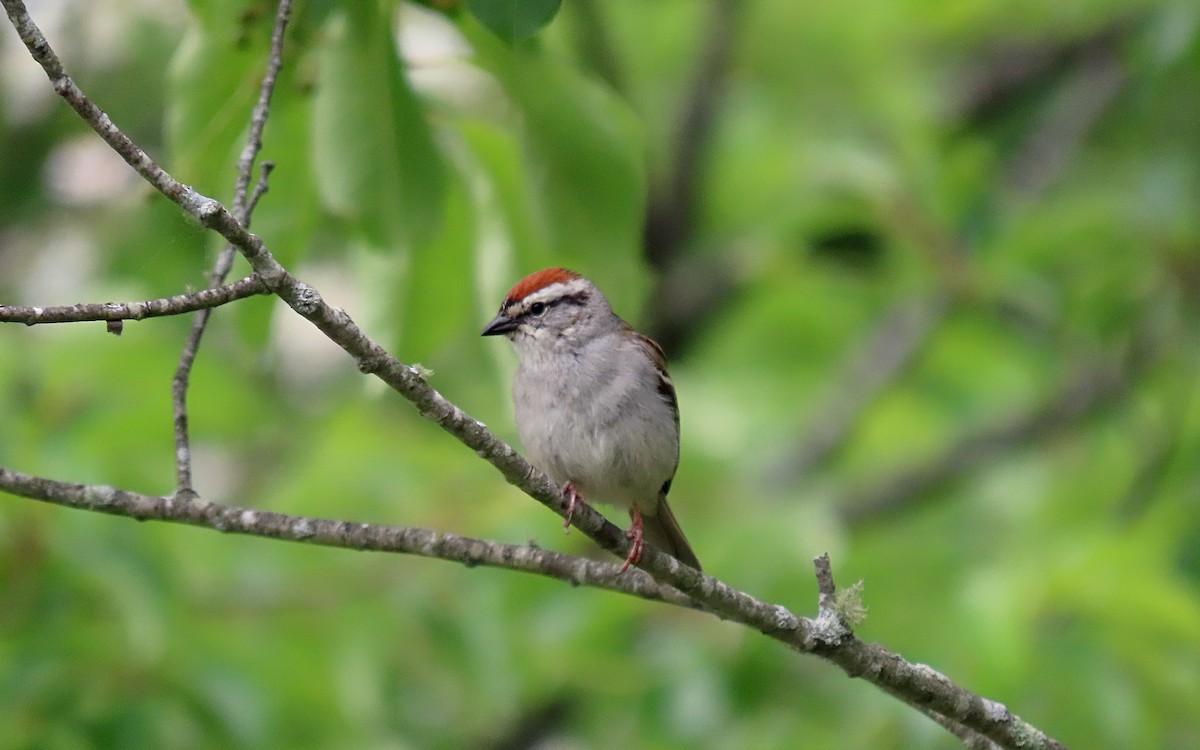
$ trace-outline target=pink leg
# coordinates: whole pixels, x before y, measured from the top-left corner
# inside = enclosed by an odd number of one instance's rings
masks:
[[[632,523],[626,535],[632,542],[628,556],[618,574],[625,572],[631,565],[640,562],[642,556],[643,546],[643,524],[641,512],[635,507],[630,509],[630,514]]]
[[[563,524],[564,534],[568,533],[575,509],[577,504],[583,504],[583,498],[577,491],[571,482],[564,483],[563,491],[568,499],[567,513]]]

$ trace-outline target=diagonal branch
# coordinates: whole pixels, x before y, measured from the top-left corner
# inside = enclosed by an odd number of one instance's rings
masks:
[[[73,305],[42,307],[0,305],[0,322],[17,322],[31,326],[41,324],[74,322],[138,320],[177,315],[216,307],[253,296],[270,293],[262,282],[256,275],[250,275],[237,281],[192,293],[136,302],[83,303]]]
[[[984,91],[977,91],[965,117],[968,121],[982,118],[984,108],[997,108],[998,89],[1028,84],[1027,77],[1056,75],[1057,68],[1067,65],[1063,81],[1001,169],[1004,175],[994,203],[999,206],[1032,204],[1051,186],[1130,78],[1121,63],[1118,43],[1134,27],[1125,21],[1081,43],[1072,44],[1051,54],[1026,48],[993,70],[1011,76],[1015,69],[1018,80],[992,80]],[[972,254],[966,240],[941,228],[909,200],[902,198],[897,207],[900,226],[909,226],[920,246],[928,248],[944,277],[944,289],[919,306],[891,311],[861,348],[838,369],[833,392],[812,420],[810,431],[788,456],[788,465],[774,472],[783,480],[796,480],[846,441],[861,415],[936,330],[952,305],[963,301],[962,290],[977,286],[967,260]],[[926,478],[915,472],[902,478],[897,494],[927,489],[956,470],[956,464],[967,463],[974,449],[967,438],[965,454],[949,457],[945,466],[925,468]],[[856,506],[850,515],[860,514]]]
[[[74,84],[19,0],[0,0],[29,50],[46,71],[58,93],[149,182],[207,228],[214,229],[239,250],[267,287],[349,354],[363,372],[375,375],[413,404],[421,415],[437,424],[494,466],[505,479],[562,516],[566,516],[566,500],[549,479],[502,441],[426,383],[417,369],[397,360],[359,329],[345,311],[327,306],[317,291],[292,276],[271,254],[264,243],[221,204],[176,181],[125,136]],[[864,643],[847,630],[826,631],[783,607],[764,602],[687,566],[652,547],[646,547],[639,565],[660,584],[672,586],[715,614],[759,631],[797,651],[821,656],[911,705],[920,706],[975,730],[1006,748],[1062,748],[1061,744],[1010,712],[1006,707],[965,690],[928,666],[911,663],[877,645]],[[160,498],[83,485],[52,483],[5,470],[0,471],[0,486],[26,496],[71,499],[86,508],[112,508],[114,503],[127,502],[135,509],[147,502],[168,504],[185,520],[214,506],[192,500]],[[575,508],[575,527],[606,549],[624,558],[629,544],[622,531],[590,507]],[[237,509],[236,513],[218,511],[213,529],[234,521],[251,527],[261,512]],[[281,538],[296,538],[297,528],[278,516],[266,516],[268,531]],[[329,540],[348,533],[350,526],[330,521]],[[358,525],[364,534],[374,527]]]
[[[913,361],[951,306],[950,293],[939,291],[926,297],[902,302],[882,316],[866,338],[853,349],[837,369],[840,376],[819,401],[815,415],[805,420],[811,426],[801,438],[788,446],[770,471],[772,481],[782,485],[800,481],[845,444],[859,424],[863,414],[875,400]]]
[[[839,514],[845,523],[854,526],[880,520],[903,509],[932,500],[938,488],[975,469],[1016,446],[1024,446],[1057,432],[1125,393],[1138,372],[1146,366],[1148,354],[1141,351],[1150,342],[1135,342],[1136,353],[1082,365],[1052,397],[1026,411],[1017,413],[1001,423],[986,425],[964,435],[941,454],[924,463],[908,467],[849,493],[841,505]]]

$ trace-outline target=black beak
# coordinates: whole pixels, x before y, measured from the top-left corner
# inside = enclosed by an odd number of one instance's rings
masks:
[[[515,330],[518,326],[516,319],[511,318],[501,311],[484,329],[481,334],[483,336],[502,335]]]

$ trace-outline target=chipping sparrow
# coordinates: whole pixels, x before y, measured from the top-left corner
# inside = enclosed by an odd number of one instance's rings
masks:
[[[497,315],[481,334],[507,336],[521,359],[512,385],[517,431],[532,463],[561,485],[570,502],[564,528],[568,528],[574,506],[586,496],[628,510],[633,523],[626,536],[633,542],[622,572],[642,557],[643,538],[693,568],[701,567],[667,503],[667,494],[679,460],[679,418],[675,390],[666,370],[662,349],[650,339],[638,333],[614,313],[605,297],[590,281],[567,269],[551,268],[528,275],[510,290]]]

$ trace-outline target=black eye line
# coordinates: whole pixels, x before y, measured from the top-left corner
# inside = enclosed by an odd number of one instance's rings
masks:
[[[566,295],[548,300],[540,300],[530,303],[524,315],[536,317],[540,316],[550,309],[561,304],[584,305],[587,300],[587,295],[585,291],[579,293]]]

